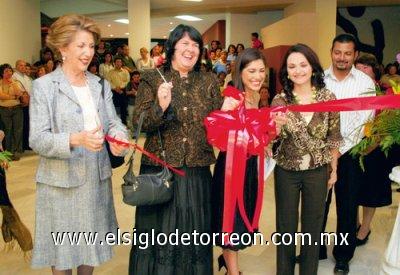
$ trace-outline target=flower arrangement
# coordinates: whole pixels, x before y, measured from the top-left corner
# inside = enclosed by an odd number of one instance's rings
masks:
[[[364,170],[363,158],[376,148],[379,146],[387,157],[390,148],[395,144],[400,144],[400,109],[388,109],[379,113],[372,119],[364,124],[364,130],[365,138],[355,146],[352,149],[350,153],[353,156],[359,156],[360,166]],[[383,92],[377,84],[376,91],[377,96],[382,95],[391,94],[400,95],[400,85],[392,81],[391,82],[392,87]]]

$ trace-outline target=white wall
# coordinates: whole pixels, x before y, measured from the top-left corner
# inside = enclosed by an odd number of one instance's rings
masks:
[[[31,63],[39,59],[39,53],[41,45],[40,20],[40,0],[1,0],[0,9],[0,35],[1,39],[0,46],[0,63],[10,63],[14,68],[16,60],[23,59]]]
[[[230,44],[235,44],[242,43],[246,48],[251,46],[251,32],[258,32],[262,41],[261,33],[261,29],[266,26],[271,24],[283,18],[283,11],[281,10],[279,11],[271,11],[261,12],[254,14],[228,14],[227,17],[226,46]]]
[[[397,53],[400,52],[400,6],[392,6],[388,7],[367,7],[363,16],[359,18],[351,17],[345,8],[338,9],[343,17],[351,21],[358,31],[359,38],[361,42],[371,45],[374,45],[373,31],[371,24],[372,20],[378,19],[382,22],[384,31],[385,41],[385,45],[383,60],[383,64],[385,64],[393,62]],[[337,26],[337,34],[345,33],[341,28]]]

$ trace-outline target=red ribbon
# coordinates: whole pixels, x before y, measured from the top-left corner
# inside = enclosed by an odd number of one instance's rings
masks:
[[[304,105],[279,106],[270,108],[252,109],[245,109],[240,91],[232,87],[228,87],[224,92],[224,96],[229,96],[242,101],[236,110],[224,112],[219,110],[211,113],[205,118],[204,122],[207,132],[207,138],[209,143],[222,151],[227,151],[226,156],[224,198],[224,208],[222,232],[226,233],[224,240],[225,244],[229,244],[229,234],[233,232],[234,218],[237,206],[242,218],[249,232],[253,232],[258,229],[259,220],[261,212],[264,186],[263,182],[264,176],[264,147],[268,145],[272,140],[276,138],[276,131],[275,124],[271,117],[271,113],[291,111],[298,112],[326,112],[353,111],[377,109],[387,109],[400,108],[400,96],[394,95],[376,96],[335,100]],[[244,179],[246,168],[246,161],[249,155],[259,155],[258,189],[255,212],[251,223],[246,213],[244,205]]]
[[[147,151],[141,147],[136,144],[122,141],[108,135],[106,135],[105,138],[109,143],[114,143],[127,147],[131,147],[138,150],[151,159],[156,162],[166,167],[171,170],[175,173],[181,176],[185,176],[185,172],[181,170],[179,170],[173,167],[163,160],[159,158],[155,155]]]

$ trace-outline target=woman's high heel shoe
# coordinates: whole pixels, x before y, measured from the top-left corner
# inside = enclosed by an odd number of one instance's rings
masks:
[[[218,257],[218,268],[219,272],[224,266],[225,270],[226,268],[227,270],[226,263],[222,254]]]

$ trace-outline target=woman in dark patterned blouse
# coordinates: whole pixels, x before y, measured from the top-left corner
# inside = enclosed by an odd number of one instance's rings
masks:
[[[300,275],[317,275],[319,252],[319,245],[313,245],[320,242],[320,233],[322,228],[327,190],[333,186],[336,181],[336,172],[338,153],[338,148],[341,142],[339,113],[333,112],[297,113],[288,111],[287,116],[287,123],[282,129],[276,145],[275,158],[277,162],[275,173],[276,221],[277,233],[290,233],[295,240],[294,233],[298,231],[298,216],[299,200],[301,195],[301,232],[310,234],[311,245],[302,245],[300,255]],[[280,72],[280,81],[283,87],[283,93],[276,95],[272,102],[272,106],[299,104],[327,101],[335,99],[334,94],[327,90],[323,78],[323,71],[316,54],[307,46],[300,43],[291,47],[285,56]],[[289,245],[281,245],[277,247],[277,274],[284,275],[293,275],[296,258],[295,253],[296,249],[294,242]]]
[[[137,124],[140,113],[145,112],[143,128],[147,135],[145,149],[160,157],[160,150],[157,129],[161,132],[168,163],[185,171],[186,177],[174,176],[174,195],[172,200],[164,204],[151,206],[136,207],[135,225],[137,232],[152,232],[169,234],[178,230],[179,236],[185,233],[191,234],[190,245],[184,245],[178,240],[178,245],[167,244],[150,246],[145,249],[133,245],[130,257],[129,274],[142,275],[207,275],[212,274],[212,243],[205,245],[194,245],[193,232],[210,234],[211,230],[211,204],[210,200],[211,178],[210,165],[215,162],[213,148],[207,143],[203,120],[212,111],[221,107],[222,103],[217,79],[213,74],[200,71],[201,60],[200,53],[204,49],[201,34],[191,26],[179,25],[171,33],[166,43],[167,61],[161,71],[168,84],[164,82],[160,74],[155,69],[143,72],[136,99],[134,110],[134,120]],[[154,173],[162,168],[144,155],[141,164],[141,173]]]

